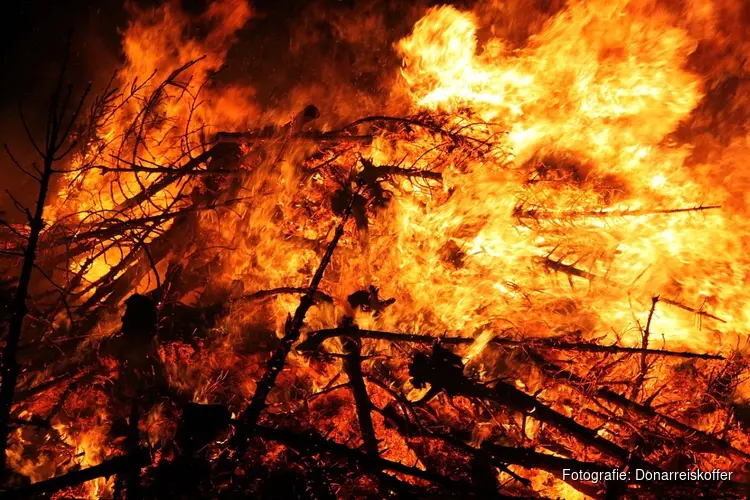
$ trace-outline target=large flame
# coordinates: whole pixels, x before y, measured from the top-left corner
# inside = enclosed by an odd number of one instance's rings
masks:
[[[387,202],[366,206],[357,227],[349,227],[320,286],[334,301],[312,309],[306,320],[306,329],[329,328],[350,314],[362,328],[476,338],[464,359],[473,363],[495,336],[544,337],[566,334],[639,346],[646,323],[651,324],[651,346],[729,353],[750,325],[747,283],[750,260],[742,235],[750,233],[745,200],[746,173],[729,165],[727,158],[748,158],[747,137],[736,138],[720,153],[696,155],[696,148],[714,141],[685,133],[680,127],[697,116],[709,88],[691,59],[711,31],[697,28],[715,17],[716,4],[707,0],[686,1],[685,18],[653,1],[569,1],[521,45],[496,34],[487,10],[463,11],[451,6],[432,7],[393,48],[403,65],[388,98],[408,97],[413,116],[428,117],[463,138],[449,147],[447,133],[420,126],[378,132],[371,144],[328,150],[283,136],[260,154],[255,144],[241,144],[246,156],[227,192],[246,201],[226,210],[203,210],[175,253],[157,262],[132,285],[144,293],[154,289],[169,265],[207,274],[179,300],[190,305],[226,301],[230,311],[213,325],[210,338],[195,346],[174,343],[160,348],[172,384],[201,402],[211,402],[228,376],[243,399],[253,394],[261,354],[245,348],[263,334],[269,343],[283,333],[285,317],[295,309],[298,299],[284,295],[257,303],[240,300],[244,292],[306,286],[339,219],[332,200],[345,189],[350,170],[366,162],[440,172],[443,181],[390,178],[384,184],[392,195]],[[160,166],[174,169],[202,153],[217,131],[247,130],[260,124],[261,108],[250,85],[214,84],[209,77],[222,67],[236,35],[253,14],[244,1],[213,2],[198,20],[189,18],[173,4],[138,13],[123,35],[124,66],[115,79],[123,92],[63,181],[49,216],[60,226],[74,218],[83,230],[117,217],[148,219],[164,210],[185,208],[207,188],[197,176],[174,182],[149,200],[130,203],[159,176],[146,170]],[[89,249],[68,263],[71,273],[84,269],[89,284],[110,273],[120,277],[131,264],[120,247]],[[350,310],[345,297],[372,284],[382,296],[397,299],[383,313]],[[290,363],[317,390],[335,375],[293,354]],[[68,444],[98,452],[101,446],[90,430]],[[143,239],[151,242],[171,228],[171,218]],[[184,37],[197,24],[211,27],[201,38]],[[163,88],[158,87],[180,66],[185,71]],[[79,171],[93,160],[101,168]],[[391,449],[406,448],[394,437]],[[393,459],[410,458],[408,450]],[[89,286],[82,297],[96,294]]]
[[[474,14],[449,7],[435,8],[417,23],[412,34],[397,44],[404,57],[403,75],[417,106],[448,112],[467,121],[477,116],[491,123],[513,157],[509,165],[476,164],[469,174],[450,179],[457,189],[448,203],[416,213],[413,205],[397,214],[404,239],[418,239],[420,245],[401,247],[401,260],[414,270],[414,283],[403,282],[405,290],[422,287],[423,298],[444,294],[446,324],[477,326],[489,317],[522,317],[523,305],[506,306],[507,299],[522,294],[542,321],[544,306],[567,296],[587,318],[574,321],[587,330],[627,332],[638,318],[643,323],[650,296],[661,295],[697,309],[716,306],[725,324],[705,321],[699,330],[694,315],[678,308],[660,308],[655,325],[667,340],[710,350],[724,343],[714,334],[744,330],[748,319],[744,302],[743,253],[732,229],[747,225],[728,210],[664,216],[657,211],[726,203],[729,193],[683,164],[692,146],[675,144],[668,135],[695,109],[701,98],[701,77],[686,70],[687,59],[697,45],[688,32],[675,26],[675,19],[648,2],[574,2],[552,19],[522,49],[510,50],[503,39],[489,38],[480,47],[476,34],[481,21]],[[420,269],[420,255],[435,256],[448,237],[467,253],[467,264],[458,274],[434,262]],[[592,280],[543,274],[536,257],[571,264],[597,277]],[[539,163],[563,178],[530,179]],[[530,213],[525,226],[514,217],[513,207]],[[471,224],[475,234],[455,238]],[[403,269],[393,273],[397,283],[404,275]],[[424,305],[435,312],[434,301]]]

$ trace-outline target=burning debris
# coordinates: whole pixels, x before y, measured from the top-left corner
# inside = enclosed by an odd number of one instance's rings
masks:
[[[750,495],[747,385],[748,269],[743,237],[750,233],[743,172],[728,164],[750,151],[738,137],[714,137],[712,95],[719,76],[702,61],[716,52],[729,75],[738,24],[713,34],[739,2],[706,0],[665,8],[656,1],[572,1],[538,12],[522,2],[490,2],[465,11],[449,5],[427,9],[396,40],[380,40],[403,65],[377,107],[347,101],[351,83],[320,75],[327,92],[295,86],[287,100],[263,102],[249,85],[218,78],[240,31],[254,16],[247,2],[210,2],[191,16],[176,4],[136,12],[123,36],[124,65],[96,97],[65,86],[66,62],[51,100],[43,141],[23,122],[39,158],[28,166],[7,147],[10,163],[38,186],[37,204],[29,209],[12,197],[21,219],[0,213],[0,319],[4,326],[0,407],[2,498],[669,498],[676,497],[745,498]],[[356,44],[388,34],[388,17],[370,5],[361,16],[331,14],[330,34]]]

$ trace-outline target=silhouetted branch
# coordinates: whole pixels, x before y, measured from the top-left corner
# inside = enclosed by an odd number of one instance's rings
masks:
[[[327,339],[340,336],[350,336],[356,338],[366,338],[396,342],[403,342],[423,344],[433,344],[436,340],[446,345],[469,345],[475,342],[475,338],[465,337],[448,337],[408,333],[400,333],[368,330],[364,330],[354,327],[343,327],[310,332],[305,340],[298,345],[299,351],[310,351],[316,349],[321,343]],[[490,340],[491,344],[506,346],[516,346],[545,347],[551,349],[601,353],[614,353],[643,354],[674,357],[706,359],[723,360],[723,356],[711,354],[628,347],[613,345],[601,345],[589,343],[572,343],[560,341],[556,339],[534,338],[519,340],[495,337]]]
[[[98,465],[70,472],[63,475],[35,483],[20,489],[0,492],[0,499],[21,499],[54,492],[95,479],[123,473],[135,467],[144,467],[150,464],[150,458],[148,452],[140,449],[137,454],[129,456],[121,456],[109,459]]]
[[[351,215],[354,202],[356,198],[356,193],[351,199],[341,221],[337,227],[332,240],[329,244],[318,268],[312,279],[307,292],[301,299],[293,317],[287,319],[285,327],[285,334],[280,345],[271,356],[267,363],[266,370],[258,384],[250,404],[246,407],[241,416],[243,424],[238,430],[235,441],[240,443],[239,449],[244,450],[244,442],[256,423],[266,405],[266,400],[270,392],[275,385],[277,376],[282,370],[293,344],[298,340],[307,312],[314,303],[314,297],[324,273],[329,264],[334,251],[340,239],[343,235],[345,226]]]
[[[371,455],[378,456],[378,441],[375,432],[372,420],[371,413],[372,404],[368,395],[366,385],[363,377],[361,364],[362,360],[360,346],[357,340],[346,338],[344,340],[344,346],[346,353],[344,360],[344,366],[347,373],[355,402],[360,429],[366,452]]]
[[[49,110],[45,138],[45,149],[41,152],[31,137],[33,144],[40,154],[43,166],[39,178],[39,187],[34,214],[26,210],[29,221],[29,232],[15,294],[11,308],[11,315],[6,343],[2,355],[2,383],[0,387],[0,470],[6,471],[6,453],[9,429],[9,421],[20,369],[17,358],[18,347],[23,328],[23,324],[28,312],[27,301],[40,236],[45,226],[43,217],[52,175],[54,163],[62,159],[64,155],[60,155],[60,149],[68,138],[72,126],[77,118],[88,91],[84,93],[80,103],[68,126],[62,125],[70,92],[63,99],[63,106],[59,106],[62,89],[62,81],[65,73],[70,42],[67,41],[57,86],[52,95]]]

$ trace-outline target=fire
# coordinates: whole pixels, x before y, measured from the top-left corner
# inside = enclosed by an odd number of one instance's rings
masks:
[[[134,8],[134,20],[123,34],[122,44],[125,60],[123,68],[116,74],[111,88],[92,111],[97,122],[96,135],[85,138],[85,148],[75,156],[51,213],[51,218],[62,221],[69,217],[77,217],[84,227],[94,227],[113,218],[154,216],[164,209],[185,207],[185,186],[180,183],[169,186],[150,197],[148,203],[128,203],[141,189],[151,185],[159,174],[158,165],[173,165],[186,156],[193,157],[203,152],[202,143],[215,126],[243,127],[255,113],[251,88],[230,87],[215,93],[207,86],[210,76],[221,67],[235,34],[253,14],[246,2],[218,2],[211,5],[199,20],[190,19],[174,2],[157,9],[141,12]],[[85,278],[93,282],[105,275],[121,261],[121,251],[111,246],[93,253],[93,261],[82,258],[72,264],[73,272],[86,265]],[[203,41],[186,41],[183,34],[199,21],[214,27]],[[166,230],[172,222],[166,220],[162,227]]]
[[[712,91],[708,72],[696,62],[717,24],[722,1],[696,0],[668,9],[655,0],[575,0],[528,23],[532,32],[522,44],[508,34],[508,26],[495,17],[518,2],[490,2],[471,11],[448,5],[429,8],[400,40],[391,40],[392,57],[402,62],[382,109],[407,101],[406,118],[375,116],[347,125],[313,107],[268,111],[253,86],[257,82],[217,80],[241,31],[257,15],[246,1],[230,0],[210,3],[200,15],[189,17],[174,1],[146,11],[129,6],[133,20],[122,34],[123,66],[98,102],[46,213],[50,229],[43,234],[52,249],[65,240],[62,258],[50,251],[62,288],[83,313],[57,305],[55,329],[87,327],[73,359],[98,367],[96,386],[64,390],[79,395],[49,420],[62,446],[72,455],[65,465],[46,456],[35,461],[23,455],[30,438],[20,430],[13,435],[12,467],[38,482],[66,469],[94,466],[120,454],[127,445],[112,437],[114,421],[128,419],[109,410],[124,396],[104,389],[128,379],[129,362],[98,354],[119,329],[123,301],[134,292],[155,298],[160,345],[143,347],[163,366],[167,389],[180,397],[162,398],[142,415],[136,438],[149,444],[151,456],[173,457],[185,450],[173,446],[179,403],[231,407],[233,426],[262,386],[267,358],[282,352],[303,296],[313,301],[300,332],[305,343],[319,330],[356,327],[358,330],[449,337],[456,359],[446,353],[432,372],[462,370],[472,382],[508,381],[509,394],[531,395],[561,415],[594,429],[592,436],[645,450],[635,424],[620,425],[615,410],[579,402],[611,382],[618,395],[747,450],[750,445],[728,408],[700,412],[689,406],[691,379],[708,393],[717,384],[712,370],[692,361],[646,361],[646,356],[601,367],[619,355],[585,353],[532,367],[525,357],[538,346],[559,343],[702,352],[738,360],[750,325],[749,259],[744,236],[750,233],[747,186],[742,168],[729,164],[749,157],[747,137],[735,137],[717,147],[712,136],[686,133],[687,123],[699,125]],[[360,435],[367,445],[351,363],[365,365],[362,381],[374,409],[369,424],[384,449],[380,457],[424,471],[461,462],[457,444],[420,428],[419,438],[400,431],[411,404],[423,408],[426,427],[451,429],[454,438],[474,450],[487,441],[548,447],[549,457],[588,459],[588,448],[537,420],[538,407],[509,413],[479,397],[479,384],[439,387],[434,380],[418,381],[414,349],[375,335],[360,345],[339,336],[328,339],[318,358],[292,349],[264,403],[270,416],[298,424],[312,414],[310,423],[338,444]],[[584,494],[555,474],[511,466],[493,472],[504,480],[528,479],[531,490],[569,498]],[[276,468],[294,447],[268,446],[261,459]],[[115,480],[86,483],[91,498],[113,496]],[[55,407],[52,394],[23,404],[30,415]],[[226,456],[227,439],[202,444],[213,458]],[[725,391],[733,404],[750,394],[741,384]],[[328,265],[317,289],[307,288],[317,270]],[[695,457],[695,464],[718,464],[724,457]],[[296,104],[306,87],[296,87],[288,99]],[[322,257],[334,240],[338,243],[328,262]],[[548,374],[565,372],[570,386]],[[467,431],[467,415],[482,420]],[[331,100],[352,90],[330,90]],[[451,404],[435,403],[435,390]]]
[[[415,218],[412,212],[395,216],[408,218],[409,233],[450,236],[446,222],[456,230],[471,220],[478,220],[476,235],[456,241],[478,268],[465,282],[472,299],[450,301],[451,307],[466,305],[465,318],[480,307],[476,299],[483,296],[496,303],[513,294],[499,294],[490,287],[509,281],[526,290],[552,290],[560,276],[543,276],[532,262],[549,258],[586,269],[608,284],[607,291],[591,293],[592,282],[564,292],[598,317],[591,330],[628,331],[634,316],[642,322],[647,311],[634,309],[627,296],[643,301],[658,293],[698,306],[722,293],[721,304],[737,303],[741,315],[721,330],[740,331],[745,327],[742,278],[718,291],[708,269],[745,260],[731,249],[733,233],[726,229],[742,223],[725,210],[694,216],[663,217],[638,213],[679,207],[722,204],[727,197],[714,183],[681,166],[691,152],[691,145],[674,145],[669,136],[703,98],[700,77],[684,69],[698,42],[669,15],[646,2],[574,2],[531,37],[526,48],[510,50],[502,39],[491,38],[480,45],[476,33],[482,22],[477,15],[450,7],[434,8],[415,25],[412,34],[397,44],[404,58],[402,73],[417,106],[449,113],[468,124],[474,116],[490,123],[499,143],[508,148],[513,160],[499,172],[496,165],[481,163],[455,181],[457,192],[451,202]],[[678,310],[660,310],[656,321],[668,340],[703,347],[716,347],[714,324],[697,331],[690,316]],[[456,273],[424,281],[425,289],[455,290]],[[539,219],[521,227],[513,215],[512,205],[537,211]],[[543,168],[560,177],[528,185],[534,167],[551,162]],[[487,280],[487,292],[476,293],[480,276]],[[459,318],[447,318],[446,324],[461,325]],[[502,308],[496,315],[509,317]]]

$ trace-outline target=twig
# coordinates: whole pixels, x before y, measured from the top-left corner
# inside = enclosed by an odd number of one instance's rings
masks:
[[[540,469],[550,472],[561,472],[565,469],[577,471],[603,472],[612,470],[612,468],[604,464],[592,462],[588,462],[542,453],[530,448],[503,446],[485,441],[481,446],[481,450],[489,454],[498,461],[508,464],[518,465],[527,469]]]
[[[251,301],[273,296],[285,294],[305,294],[308,292],[308,288],[300,287],[279,287],[273,289],[263,290],[243,295],[233,300],[244,300]],[[318,290],[316,290],[314,294],[314,299],[318,301],[330,303],[333,303],[333,298],[325,293]]]
[[[212,158],[216,151],[216,147],[212,147],[200,155],[188,161],[182,166],[175,169],[173,173],[165,175],[160,179],[151,184],[137,194],[121,203],[115,210],[122,211],[134,207],[138,205],[180,179],[187,175],[198,166]]]
[[[689,312],[724,323],[726,323],[726,320],[701,310],[693,308],[675,300],[670,299],[662,297],[660,297],[660,301],[667,304],[674,306]]]
[[[631,399],[635,399],[643,384],[648,370],[647,357],[645,352],[641,354],[640,365],[640,370],[631,391]],[[648,347],[651,323],[654,315],[656,306],[659,300],[659,296],[657,295],[652,297],[652,304],[649,312],[645,329],[642,330],[642,349],[646,350]]]
[[[290,139],[305,140],[322,143],[328,142],[341,143],[351,142],[368,144],[373,140],[373,135],[352,135],[343,133],[327,132],[301,132],[289,135],[279,134],[275,129],[269,132],[265,131],[235,132],[220,132],[216,134],[215,139],[218,143],[231,142],[258,142],[282,139]]]
[[[72,371],[53,378],[26,389],[17,391],[16,395],[16,399],[20,401],[27,399],[37,394],[45,391],[51,387],[64,382],[68,380],[77,381],[82,378],[94,374],[95,372],[91,370],[86,370],[77,373]]]
[[[561,261],[557,261],[549,257],[543,257],[538,259],[544,266],[556,272],[561,272],[568,275],[582,278],[592,282],[600,282],[608,284],[612,284],[612,282],[606,278],[576,267],[573,265],[565,264]]]
[[[407,168],[390,165],[382,165],[377,167],[377,172],[385,176],[387,175],[400,176],[409,178],[418,177],[438,181],[442,181],[443,178],[442,173],[434,171],[411,168]]]
[[[17,358],[17,353],[24,322],[28,312],[27,301],[40,236],[45,224],[43,216],[55,162],[60,160],[71,150],[61,151],[69,134],[76,122],[89,88],[84,92],[78,105],[71,116],[66,118],[66,107],[69,94],[63,98],[63,106],[59,107],[59,101],[62,95],[62,82],[67,66],[70,43],[69,39],[65,46],[64,54],[56,88],[52,95],[49,108],[44,150],[40,151],[43,165],[39,178],[39,187],[34,215],[28,213],[30,230],[25,249],[17,286],[11,307],[11,316],[5,345],[2,355],[2,382],[0,388],[0,471],[6,471],[6,454],[9,429],[9,421],[20,368]]]

